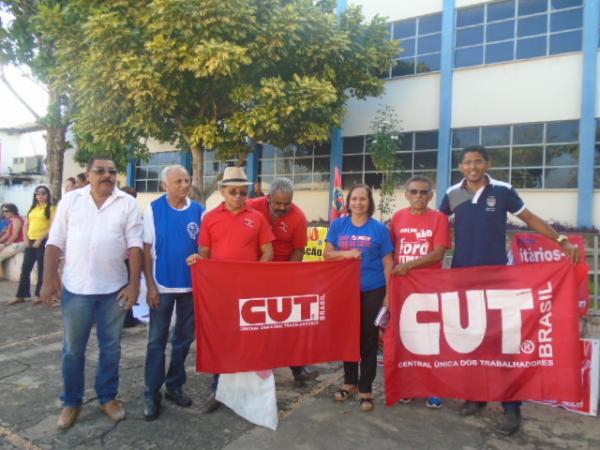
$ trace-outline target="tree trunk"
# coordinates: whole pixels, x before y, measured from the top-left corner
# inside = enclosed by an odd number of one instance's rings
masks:
[[[204,192],[203,179],[204,170],[203,167],[203,149],[198,145],[191,145],[192,161],[192,182],[191,197],[196,200],[204,204],[208,195]]]
[[[66,128],[61,113],[60,95],[53,86],[49,86],[49,96],[47,132],[46,143],[47,153],[46,162],[47,172],[52,200],[54,204],[58,203],[61,197],[62,180],[65,145]]]

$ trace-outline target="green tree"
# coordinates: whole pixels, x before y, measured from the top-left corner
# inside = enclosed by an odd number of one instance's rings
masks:
[[[381,95],[384,83],[376,76],[390,65],[392,57],[398,53],[397,45],[389,40],[385,21],[378,17],[366,24],[359,8],[351,7],[337,20],[333,1],[293,0],[117,0],[111,1],[71,0],[67,9],[59,10],[49,22],[57,40],[59,68],[55,73],[73,93],[75,130],[86,146],[104,148],[122,155],[127,151],[144,155],[147,138],[170,142],[178,148],[192,153],[194,195],[204,200],[217,186],[202,186],[204,151],[215,151],[218,160],[236,159],[241,165],[256,142],[267,142],[282,147],[290,144],[307,145],[328,140],[331,127],[341,124],[349,96],[361,97]]]
[[[56,65],[56,49],[54,40],[50,37],[45,21],[47,11],[61,11],[68,2],[64,0],[51,0],[7,1],[1,0],[0,8],[5,14],[5,21],[0,20],[0,80],[6,84],[15,96],[32,114],[38,122],[46,128],[46,164],[52,198],[56,202],[60,199],[64,153],[67,145],[65,137],[70,118],[68,97],[65,90],[53,81],[51,74]],[[46,87],[49,99],[47,113],[41,118],[10,85],[4,74],[4,66],[11,63],[28,66],[36,80]]]
[[[401,143],[400,132],[400,122],[393,106],[386,105],[383,109],[378,110],[371,124],[371,135],[369,136],[368,151],[372,157],[373,163],[377,171],[382,174],[382,179],[378,209],[382,221],[389,219],[393,211],[394,203],[394,197],[398,171],[402,169],[396,153]]]

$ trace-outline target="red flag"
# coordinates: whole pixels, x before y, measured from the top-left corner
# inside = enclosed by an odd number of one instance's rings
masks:
[[[198,345],[197,371],[213,373],[228,373],[261,370],[287,366],[298,366],[329,361],[355,361],[359,360],[360,310],[360,262],[351,260],[303,263],[281,262],[264,263],[200,260],[192,269],[196,314],[196,330]]]
[[[512,250],[514,259],[517,264],[569,260],[567,255],[563,251],[561,246],[555,241],[540,234],[528,233],[519,233],[514,235],[512,242]],[[588,276],[590,269],[586,259],[586,248],[585,239],[580,235],[569,235],[568,238],[570,243],[577,246],[581,256],[581,260],[576,266],[576,277],[578,289],[578,296],[580,315],[586,315],[588,311],[590,294]]]
[[[335,175],[333,192],[332,197],[332,201],[330,222],[332,222],[336,219],[346,214],[346,209],[343,192],[342,185],[342,181],[339,167],[335,166]]]
[[[487,266],[446,270],[425,270],[411,271],[408,276],[396,276],[391,279],[390,324],[385,335],[385,378],[387,402],[390,406],[401,398],[436,396],[482,401],[538,400],[549,399],[577,401],[581,394],[580,372],[581,348],[579,341],[579,319],[577,310],[574,267],[567,263],[546,263],[515,266]]]

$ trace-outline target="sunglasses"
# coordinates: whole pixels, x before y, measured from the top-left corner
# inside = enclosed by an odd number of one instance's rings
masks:
[[[1,213],[8,213],[9,211],[5,209],[3,209],[2,208]]]
[[[419,194],[423,196],[429,195],[428,194],[432,191],[428,190],[423,190],[411,189],[407,191],[410,193],[408,194],[415,195]]]
[[[227,191],[228,195],[232,196],[233,197],[238,196],[245,197],[248,195],[248,191],[246,190],[234,190],[236,189]]]
[[[99,175],[103,175],[107,173],[113,176],[117,174],[117,169],[111,168],[99,167],[95,167],[97,168],[92,168],[89,170]]]

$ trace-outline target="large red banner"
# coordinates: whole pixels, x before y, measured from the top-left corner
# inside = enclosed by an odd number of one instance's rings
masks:
[[[574,265],[564,262],[548,264],[529,264],[517,266],[490,266],[445,270],[416,270],[403,277],[392,276],[390,300],[390,322],[385,337],[385,379],[387,403],[391,406],[401,398],[434,396],[482,401],[541,400],[549,398],[564,401],[578,401],[581,397],[581,347],[579,341],[579,319],[577,309]]]
[[[262,370],[286,366],[298,366],[336,360],[357,361],[360,357],[359,347],[360,329],[360,262],[353,260],[299,263],[285,262],[264,263],[200,260],[192,268],[196,313],[196,331],[198,346],[197,371],[213,373],[229,373]]]
[[[557,242],[542,235],[533,233],[518,233],[514,235],[512,242],[512,252],[516,264],[543,262],[549,262],[565,260],[570,260]],[[586,315],[588,311],[590,293],[588,276],[590,268],[586,259],[586,248],[585,239],[580,235],[568,235],[569,243],[578,247],[581,256],[581,260],[576,266],[576,276],[578,288],[578,297],[580,315]]]

